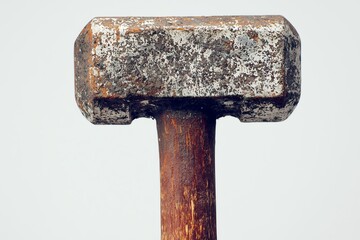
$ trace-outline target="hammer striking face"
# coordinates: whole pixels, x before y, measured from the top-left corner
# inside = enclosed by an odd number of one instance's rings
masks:
[[[155,117],[170,106],[174,109],[206,110],[213,113],[216,118],[227,115],[232,115],[245,122],[266,121],[280,121],[286,119],[294,109],[300,97],[300,40],[296,31],[286,19],[280,16],[229,16],[225,17],[172,17],[154,18],[144,17],[94,18],[82,31],[75,43],[75,76],[76,100],[82,112],[93,124],[129,124],[134,119],[140,117]]]

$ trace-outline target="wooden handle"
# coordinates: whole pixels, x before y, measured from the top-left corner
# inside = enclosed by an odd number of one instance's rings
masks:
[[[215,142],[215,128],[216,122],[215,117],[200,112],[170,111],[165,111],[157,117],[157,126],[159,142],[161,181],[161,232],[162,240],[216,240],[216,212],[215,189],[215,156],[214,152]]]

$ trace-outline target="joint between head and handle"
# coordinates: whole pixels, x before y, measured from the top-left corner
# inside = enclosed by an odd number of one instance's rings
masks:
[[[152,98],[130,97],[125,100],[111,99],[95,99],[93,102],[94,105],[93,110],[90,114],[85,114],[88,119],[93,123],[98,124],[130,124],[134,119],[143,117],[150,118],[154,118],[162,112],[170,109],[177,111],[204,111],[210,113],[217,118],[228,116],[232,116],[245,121],[242,117],[252,113],[251,106],[263,106],[272,107],[276,109],[281,109],[285,107],[287,103],[282,97],[274,98],[262,98],[244,99],[240,97],[212,98],[193,98],[189,97],[175,98]],[[273,115],[272,121],[280,121],[285,120],[280,116]],[[260,119],[257,121],[267,121],[264,119]]]

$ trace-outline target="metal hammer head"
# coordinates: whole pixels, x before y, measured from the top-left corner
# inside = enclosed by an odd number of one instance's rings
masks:
[[[245,122],[264,121],[280,121],[286,119],[292,112],[299,100],[300,94],[300,40],[296,31],[283,16],[227,16],[225,17],[163,17],[159,18],[141,17],[95,18],[83,29],[75,43],[75,78],[76,100],[82,112],[93,124],[129,124],[134,119],[140,117],[152,117],[167,108],[178,109],[203,109],[211,112],[217,117],[232,115]]]

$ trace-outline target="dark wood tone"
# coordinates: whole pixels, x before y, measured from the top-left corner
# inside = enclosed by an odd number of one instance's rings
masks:
[[[214,153],[215,141],[215,131],[216,119],[210,115],[201,112],[191,111],[165,111],[156,118],[159,142],[161,181],[161,222],[162,240],[216,240],[216,215],[215,192],[215,157]]]

